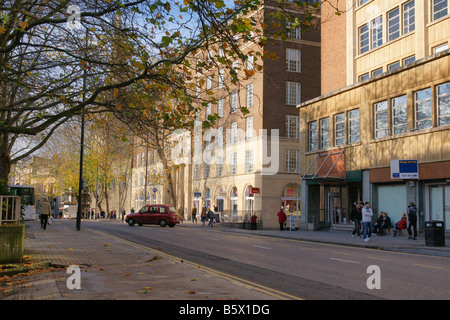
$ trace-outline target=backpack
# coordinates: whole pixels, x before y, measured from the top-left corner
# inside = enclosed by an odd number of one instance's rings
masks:
[[[414,206],[410,206],[408,209],[408,217],[411,221],[411,219],[416,219],[417,217],[416,211],[416,207]]]

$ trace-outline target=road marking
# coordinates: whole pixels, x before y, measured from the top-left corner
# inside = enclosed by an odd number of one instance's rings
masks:
[[[202,270],[213,275],[217,276],[241,286],[258,291],[276,298],[283,300],[304,300],[302,298],[264,286],[250,281],[245,279],[241,278],[212,269],[187,260],[183,259],[183,263],[192,267],[193,268]],[[181,258],[171,255],[165,253],[161,251],[136,243],[127,240],[98,230],[93,231],[129,244],[135,246],[140,247],[145,249],[156,253],[169,259],[179,262]]]
[[[350,255],[350,253],[340,252],[336,251],[332,251],[332,253],[344,255]]]
[[[206,237],[206,239],[211,240],[217,241],[220,239],[214,238],[210,238]]]
[[[187,234],[183,233],[177,232],[178,235],[185,235]]]
[[[345,262],[359,264],[360,262],[355,261],[347,260],[336,258],[331,258],[329,259],[343,262]]]
[[[254,245],[252,246],[254,247],[261,248],[269,250],[273,249],[271,248],[262,246]]]
[[[430,268],[438,269],[442,269],[444,268],[438,267],[427,265],[418,264],[414,264],[412,265],[418,266]]]

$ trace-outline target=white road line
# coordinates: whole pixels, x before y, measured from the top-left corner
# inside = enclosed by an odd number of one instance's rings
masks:
[[[345,262],[359,264],[360,262],[355,261],[347,260],[336,258],[331,258],[329,259],[343,262]]]
[[[254,245],[252,246],[254,247],[261,248],[271,250],[272,248],[262,246]]]
[[[217,241],[220,239],[214,238],[208,238],[208,237],[205,239]]]

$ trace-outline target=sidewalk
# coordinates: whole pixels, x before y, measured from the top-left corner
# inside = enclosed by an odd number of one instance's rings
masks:
[[[28,275],[8,280],[10,284],[0,283],[0,289],[8,289],[0,292],[0,300],[168,300],[233,300],[237,299],[266,300],[277,299],[272,295],[215,274],[204,268],[165,254],[87,229],[76,230],[74,221],[54,220],[55,222],[44,231],[40,229],[39,221],[26,221],[25,242],[25,254],[32,260],[50,261],[52,266],[57,267],[43,273]],[[68,290],[67,279],[73,274],[66,272],[69,265],[80,266],[81,289]]]

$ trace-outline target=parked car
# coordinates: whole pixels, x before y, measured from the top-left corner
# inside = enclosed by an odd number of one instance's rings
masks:
[[[176,213],[176,209],[174,207],[158,204],[160,205],[147,205],[142,208],[137,212],[128,214],[125,220],[129,226],[134,226],[135,223],[141,226],[145,224],[152,224],[159,225],[162,227],[168,226],[173,227],[178,223],[180,223],[180,220]]]

